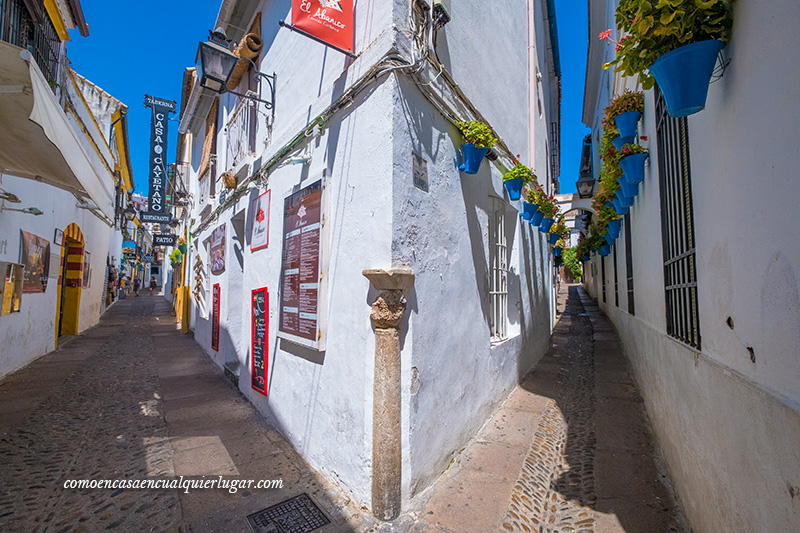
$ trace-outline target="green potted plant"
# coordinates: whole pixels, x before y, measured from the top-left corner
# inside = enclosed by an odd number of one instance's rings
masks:
[[[539,208],[539,204],[536,202],[540,201],[540,195],[542,194],[537,191],[541,189],[537,183],[534,187],[528,188],[525,192],[526,201],[523,205],[524,209],[529,210],[531,214],[531,218],[529,220],[530,224],[534,226],[539,226],[544,217],[544,213]]]
[[[624,188],[624,182],[632,186],[636,186],[644,180],[644,163],[648,156],[648,151],[641,146],[636,144],[626,144],[620,151],[621,157],[619,160],[619,164],[624,174],[618,179]]]
[[[644,100],[643,93],[639,91],[626,91],[613,98],[605,109],[605,120],[614,122],[624,143],[629,143],[634,141],[637,133],[637,128],[638,122],[644,110]]]
[[[705,106],[709,82],[719,53],[729,39],[733,21],[732,0],[660,0],[656,2],[637,0],[621,0],[616,11],[617,29],[626,35],[616,43],[616,58],[604,66],[616,65],[616,70],[627,76],[638,75],[644,89],[651,89],[657,80],[664,95],[670,115],[674,117],[686,116],[702,110]],[[611,29],[600,34],[601,40],[610,40]]]
[[[493,134],[491,129],[484,123],[477,121],[466,121],[464,122],[456,122],[457,127],[466,141],[462,148],[465,160],[464,164],[460,165],[459,169],[469,174],[476,174],[484,157],[485,157],[489,150],[497,141]]]
[[[515,201],[520,199],[521,193],[523,186],[536,179],[535,174],[525,165],[521,163],[520,164],[516,158],[512,161],[516,164],[513,168],[504,174],[503,179],[504,185],[508,191],[510,200]]]
[[[569,233],[569,230],[566,225],[563,221],[559,221],[554,223],[551,227],[549,231],[548,240],[549,244],[555,245],[558,240],[562,238],[562,236]]]
[[[172,250],[170,254],[170,261],[173,267],[177,266],[182,260],[183,255],[178,248]]]
[[[540,223],[539,230],[544,233],[548,233],[554,221],[554,219],[558,211],[558,209],[555,203],[555,199],[553,195],[547,195],[538,184],[533,190],[532,198],[534,199],[534,203],[538,205],[538,212],[542,213],[542,218]]]

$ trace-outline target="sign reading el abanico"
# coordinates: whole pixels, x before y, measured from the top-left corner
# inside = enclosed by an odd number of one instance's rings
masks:
[[[353,0],[292,0],[292,25],[301,30],[337,48],[352,52],[354,47],[353,10]]]

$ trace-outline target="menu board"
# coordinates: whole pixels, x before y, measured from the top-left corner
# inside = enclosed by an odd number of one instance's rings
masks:
[[[40,237],[20,229],[21,233],[21,241],[20,262],[24,267],[23,286],[22,293],[44,293],[47,286],[50,267],[50,242]]]
[[[219,331],[220,297],[220,284],[214,284],[212,294],[212,322],[211,341],[212,349],[219,352]]]
[[[267,396],[268,350],[267,343],[269,325],[268,320],[268,288],[252,290],[251,311],[251,387]]]
[[[320,266],[320,249],[322,182],[321,180],[285,198],[283,240],[281,310],[279,331],[294,337],[314,343],[318,342],[318,302]]]

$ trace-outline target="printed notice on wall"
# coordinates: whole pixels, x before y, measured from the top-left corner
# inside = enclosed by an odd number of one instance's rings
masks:
[[[320,261],[320,249],[322,182],[319,181],[285,198],[283,241],[281,308],[279,331],[296,338],[308,341],[302,344],[312,345],[318,341],[318,316]]]
[[[269,327],[268,320],[268,288],[252,290],[251,313],[251,384],[252,388],[266,395],[268,383],[268,331]]]

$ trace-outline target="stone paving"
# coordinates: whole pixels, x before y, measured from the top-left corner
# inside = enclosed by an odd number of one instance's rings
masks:
[[[382,532],[478,533],[496,532],[581,533],[684,533],[690,530],[672,491],[631,373],[612,325],[579,286],[563,287],[559,297],[560,318],[553,332],[551,349],[516,389],[434,485],[416,497],[412,509],[390,525],[383,525]]]
[[[392,523],[379,523],[313,470],[220,373],[190,336],[179,334],[164,298],[143,296],[116,302],[96,327],[61,343],[60,348],[0,382],[0,531],[41,532],[119,531],[248,532],[245,516],[306,492],[333,520],[323,531],[467,533],[510,532],[615,533],[619,532],[678,533],[690,531],[673,496],[639,396],[613,327],[581,288],[573,286],[559,294],[560,318],[553,333],[551,349],[434,485],[414,499],[411,509]],[[67,479],[174,479],[179,478],[282,479],[284,488],[264,490],[149,490],[63,489]]]
[[[245,516],[306,492],[333,520],[325,532],[366,531],[375,521],[305,463],[290,444],[266,422],[212,364],[190,336],[179,334],[164,298],[142,296],[116,302],[104,316],[99,325],[65,342],[56,350],[0,382],[0,532],[73,532],[118,531],[249,532]],[[66,479],[178,479],[181,475],[195,479],[281,479],[283,488],[229,492],[223,489],[190,490],[166,489],[64,489]]]

